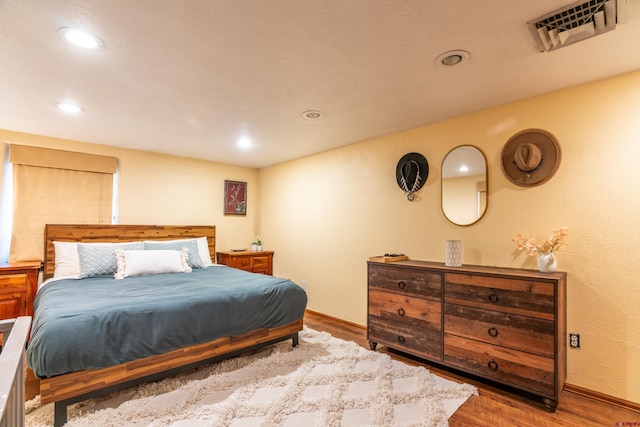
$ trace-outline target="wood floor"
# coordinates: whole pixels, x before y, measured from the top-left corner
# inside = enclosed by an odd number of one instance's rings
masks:
[[[449,419],[449,426],[454,427],[485,426],[489,427],[506,426],[515,427],[578,426],[582,427],[609,426],[640,426],[640,412],[635,411],[607,403],[569,391],[563,391],[556,413],[550,413],[545,410],[543,404],[535,399],[508,392],[501,388],[463,376],[439,367],[389,351],[383,346],[377,351],[385,352],[395,359],[413,365],[425,366],[432,373],[455,381],[470,383],[478,388],[480,394],[472,397]],[[319,331],[325,331],[336,337],[353,341],[369,349],[365,329],[308,311],[303,321],[307,327]]]

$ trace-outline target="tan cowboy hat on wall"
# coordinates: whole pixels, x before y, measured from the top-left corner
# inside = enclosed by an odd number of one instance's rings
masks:
[[[512,136],[507,142],[502,150],[501,165],[505,176],[513,183],[520,186],[535,186],[540,185],[549,180],[556,172],[560,164],[561,152],[557,139],[549,132],[539,129],[526,129]]]

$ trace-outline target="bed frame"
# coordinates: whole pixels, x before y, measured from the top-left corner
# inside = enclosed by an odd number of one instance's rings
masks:
[[[102,369],[80,371],[48,378],[40,379],[41,404],[55,403],[55,415],[54,426],[61,426],[66,423],[68,405],[144,382],[153,381],[205,364],[225,359],[287,339],[291,339],[294,347],[298,345],[298,333],[303,327],[303,318],[289,324],[274,328],[264,328],[241,335],[220,338],[210,342],[189,347]],[[43,277],[47,279],[53,276],[55,261],[54,241],[93,242],[119,242],[143,240],[164,240],[207,236],[211,256],[215,256],[215,226],[161,226],[139,225],[84,225],[45,225],[45,256]]]

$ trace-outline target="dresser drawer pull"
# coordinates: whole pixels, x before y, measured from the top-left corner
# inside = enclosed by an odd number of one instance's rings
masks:
[[[399,281],[398,283],[398,287],[401,289],[405,289],[406,285],[407,284],[403,281]]]
[[[498,330],[494,327],[492,327],[488,329],[488,333],[491,337],[495,337],[494,338],[498,336]]]
[[[498,295],[494,293],[495,294],[490,294],[488,297],[488,299],[490,302],[495,304],[496,303],[500,300],[499,299]]]
[[[403,308],[399,308],[401,309],[398,309],[397,313],[401,316],[404,316],[406,313],[404,309]]]
[[[498,365],[494,360],[490,360],[487,365],[491,370],[496,371],[498,370]]]
[[[400,335],[397,339],[399,343],[404,344],[406,341],[405,337]]]

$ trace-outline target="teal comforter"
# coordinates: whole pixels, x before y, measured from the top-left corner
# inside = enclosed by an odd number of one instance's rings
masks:
[[[48,377],[86,369],[102,368],[229,336],[241,334],[260,328],[280,326],[302,318],[307,302],[306,292],[290,280],[246,272],[223,266],[215,266],[188,273],[161,274],[149,276],[131,277],[121,280],[105,277],[53,281],[39,290],[34,303],[34,321],[28,349],[28,363],[38,377]]]

